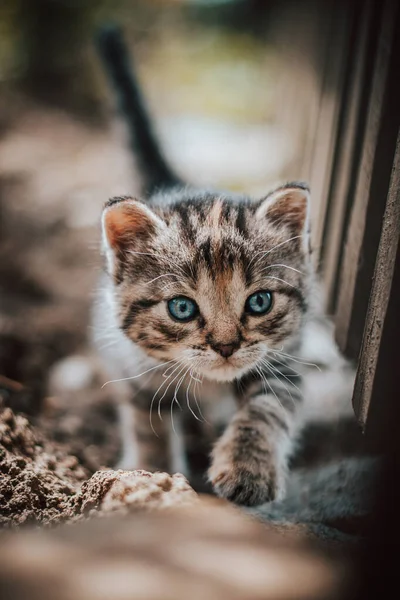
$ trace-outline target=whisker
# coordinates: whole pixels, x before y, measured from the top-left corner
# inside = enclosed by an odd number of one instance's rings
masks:
[[[305,275],[305,273],[291,266],[283,264],[274,264],[266,267],[261,270],[262,271],[275,267],[283,267],[289,269],[298,273],[302,275]]]
[[[276,374],[273,370],[272,367],[265,363],[263,363],[265,368],[267,368],[267,369],[272,375],[285,389],[289,395],[290,398],[293,404],[294,405],[295,405],[295,401],[290,391],[290,390],[284,382],[280,380]],[[300,390],[299,391],[301,394]]]
[[[176,436],[177,434],[174,424],[173,415],[173,400],[171,401],[170,414],[171,424],[174,435]]]
[[[93,341],[96,342],[100,342],[104,340],[108,340],[115,339],[115,332],[111,332],[108,330],[104,329],[105,333],[99,332],[102,334],[93,336]]]
[[[180,280],[176,281],[171,281],[166,284],[159,289],[164,292],[164,291],[168,290],[172,287],[177,283],[181,283],[183,286],[183,283]]]
[[[256,370],[260,377],[261,378],[264,391],[264,393],[267,393],[267,390],[265,382],[265,377],[261,369],[257,366],[256,365]]]
[[[240,392],[243,394],[244,392],[244,387],[242,382],[240,378],[238,379],[236,379],[236,383]]]
[[[268,379],[266,375],[263,371],[262,368],[258,367],[258,371],[262,379],[263,383],[264,392],[267,394],[268,392],[267,385],[269,386],[269,390],[270,389],[273,391],[271,386],[269,384]],[[278,402],[280,403],[279,399],[277,397]]]
[[[277,280],[284,283],[290,287],[295,288],[297,287],[286,281],[285,280],[275,276],[265,275],[263,276],[266,278]]]
[[[202,383],[201,379],[192,374],[195,373],[195,370],[193,370],[201,364],[201,357],[197,356],[194,357],[195,360],[190,372],[190,376],[193,381],[197,381],[198,383]]]
[[[189,394],[190,387],[193,379],[190,375],[188,386],[187,384],[186,393],[186,403],[189,410],[195,418],[196,420],[201,421],[201,419],[197,416],[193,410],[190,405]]]
[[[198,412],[205,423],[209,424],[209,423],[203,414],[198,400],[197,397],[196,391],[198,382],[200,382],[200,386],[202,384],[202,380],[195,379],[195,382],[193,390],[193,395]]]
[[[182,275],[186,275],[182,267],[174,261],[172,261],[170,256],[162,255],[154,253],[143,252],[130,250],[129,249],[128,254],[137,255],[141,255],[150,256],[158,259],[160,262],[165,263],[167,262],[168,264],[173,266],[178,269],[181,273]]]
[[[104,383],[101,388],[102,389],[107,385],[111,383],[115,383],[118,382],[131,380],[136,379],[149,372],[162,367],[163,366],[167,364],[169,364],[174,361],[172,360],[165,362],[148,369],[141,373],[137,375],[129,377],[112,380],[110,380]]]
[[[191,378],[195,381],[201,384],[202,382],[202,381],[192,374],[195,372],[193,370],[191,373]]]
[[[285,410],[282,404],[274,390],[267,378],[265,376],[265,381],[272,393],[275,397],[277,401],[283,410]]]
[[[187,369],[183,375],[179,380],[175,388],[174,397],[173,396],[173,401],[175,401],[182,412],[182,407],[179,402],[177,396],[178,393],[184,379],[189,371],[191,367],[191,365],[189,365]]]
[[[162,256],[155,253],[144,252],[129,250],[128,253],[134,255],[142,255],[151,256],[156,258],[160,260],[164,259],[163,258]]]
[[[160,275],[149,281],[143,283],[147,284],[146,285],[150,284],[164,277],[172,276],[173,277],[178,277],[176,274],[172,273],[166,273],[161,275]]]
[[[197,416],[193,409],[190,405],[190,399],[189,394],[190,386],[192,385],[192,381],[197,381],[193,379],[192,374],[193,373],[189,372],[190,377],[189,381],[189,385],[186,386],[186,403],[188,408],[196,420],[201,422],[201,421],[200,417]]]
[[[303,237],[302,235],[299,235],[292,237],[276,245],[270,249],[266,251],[261,251],[256,253],[248,264],[247,269],[249,268],[256,256],[260,255],[264,256],[268,254],[274,250],[296,239]]]
[[[179,359],[174,361],[174,363],[176,364],[172,365],[166,369],[162,376],[165,377],[169,378],[169,373],[167,376],[167,374],[171,369],[176,370],[175,368],[178,363],[182,364],[182,359]]]
[[[103,344],[103,345],[98,347],[98,350],[104,350],[117,344],[118,342],[118,340],[113,340],[110,342],[105,343],[107,344]]]
[[[271,368],[266,365],[264,365],[272,375],[284,388],[287,392],[293,405],[295,406],[295,401],[290,391],[283,381],[280,380],[277,376],[272,370]]]
[[[174,370],[170,375],[169,377],[171,377],[176,371],[180,366],[181,368],[179,371],[176,375],[168,385],[158,402],[158,415],[160,419],[161,420],[162,420],[161,409],[161,403],[168,391],[171,386],[176,380],[179,377],[183,370],[186,366],[183,361],[184,360],[192,360],[189,358],[190,359],[184,358],[186,359],[179,359],[177,367]],[[178,401],[177,402],[179,407],[181,408],[181,407]]]
[[[157,436],[157,434],[154,430],[152,423],[152,410],[154,401],[158,393],[167,382],[169,378],[168,378],[163,382],[162,382],[153,397],[151,402],[150,409],[150,423],[153,431]],[[169,388],[175,380],[179,373],[172,379],[172,380],[169,384],[163,395],[159,400],[158,405],[158,414],[160,421],[162,421],[161,408],[161,403],[167,392]],[[171,373],[170,377],[174,374],[172,373]]]
[[[192,381],[192,379],[195,383],[195,387],[197,383],[201,383],[201,380],[194,375],[192,374],[196,371],[193,370],[198,366],[199,366],[201,362],[201,358],[197,358],[192,366],[192,367],[189,373],[190,376],[189,389]],[[201,418],[198,417],[194,412],[190,405],[188,393],[188,388],[187,390],[187,404],[189,409],[198,421],[205,420],[201,410],[198,404],[197,402],[196,404],[197,408]],[[194,393],[193,396],[194,398]]]
[[[292,355],[285,353],[281,351],[274,350],[270,350],[271,353],[277,354],[295,362],[308,366],[311,366],[317,368],[321,373],[321,368],[316,364],[304,361],[302,361],[299,357],[295,357]]]
[[[173,407],[174,401],[176,402],[180,409],[181,410],[183,409],[182,408],[177,398],[177,394],[182,383],[192,365],[189,365],[183,376],[179,380],[177,386],[176,384],[174,395],[171,402],[171,406],[170,410],[171,416],[171,421],[172,429],[176,435],[176,431],[174,426],[173,415]],[[177,376],[178,377],[182,371],[183,369],[181,369]],[[185,360],[189,360],[191,359],[187,359]]]
[[[274,361],[283,366],[284,366],[289,369],[296,375],[300,377],[302,377],[302,374],[286,363],[277,359],[275,355],[273,358]]]
[[[171,422],[172,428],[175,435],[176,435],[176,431],[174,426],[173,415],[173,408],[174,402],[176,402],[181,410],[182,410],[182,408],[177,398],[177,396],[180,386],[181,386],[184,379],[191,367],[191,365],[189,365],[184,374],[179,380],[175,387],[175,391],[172,399],[170,408]]]
[[[171,386],[180,374],[185,367],[185,365],[182,366],[182,362],[180,360],[179,363],[175,370],[171,373],[170,377],[174,374],[179,367],[181,367],[179,371],[168,385],[165,390],[158,402],[158,415],[160,419],[161,420],[162,420],[161,411],[161,403],[168,391]]]
[[[162,382],[154,394],[151,401],[149,411],[149,419],[151,428],[154,434],[158,437],[159,437],[155,430],[153,426],[152,419],[152,414],[154,402],[157,396],[157,395],[162,388],[167,382],[169,378],[173,373],[171,373],[171,374],[168,378],[163,381]],[[159,416],[160,420],[162,420],[160,413]],[[177,363],[177,361],[174,361],[175,364],[174,367]]]
[[[295,384],[283,373],[271,363],[268,361],[264,359],[263,361],[264,363],[265,364],[270,367],[270,369],[274,370],[288,381],[293,387],[299,391],[302,396],[303,394],[302,390]]]

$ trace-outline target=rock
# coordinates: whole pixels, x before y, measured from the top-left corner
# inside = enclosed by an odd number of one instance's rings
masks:
[[[97,513],[102,515],[110,513],[126,514],[138,510],[148,510],[163,509],[192,504],[197,501],[198,497],[184,476],[180,474],[171,475],[159,472],[153,473],[141,470],[129,471],[122,470],[114,471],[97,471],[89,480],[83,484],[80,491],[71,502],[72,514],[83,515]]]
[[[89,473],[79,462],[77,458],[67,453],[61,444],[46,441],[36,429],[22,415],[15,415],[10,408],[0,408],[0,525],[7,527],[14,527],[29,523],[48,525],[65,521],[75,521],[94,515],[125,514],[141,510],[149,511],[194,504],[198,497],[183,475],[176,474],[171,476],[166,473],[150,473],[145,471],[101,470],[89,478]]]
[[[75,495],[84,479],[88,478],[88,473],[78,462],[75,457],[71,457],[60,447],[44,440],[34,427],[22,415],[15,415],[11,408],[0,408],[0,525],[6,527],[15,527],[23,524],[34,523],[48,524],[61,521],[67,517],[69,506],[69,499]]]

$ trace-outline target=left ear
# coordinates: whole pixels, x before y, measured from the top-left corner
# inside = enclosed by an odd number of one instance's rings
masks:
[[[151,239],[155,237],[166,228],[166,224],[151,209],[144,204],[130,197],[111,198],[104,207],[102,218],[103,240],[103,250],[107,260],[108,269],[110,273],[115,273],[118,264],[125,261],[125,252],[138,250],[144,244],[150,243]]]
[[[309,228],[309,217],[310,191],[307,184],[294,182],[281,187],[270,193],[260,204],[256,212],[256,219],[259,220],[266,218],[274,223],[284,225],[292,231],[293,236],[307,236]]]

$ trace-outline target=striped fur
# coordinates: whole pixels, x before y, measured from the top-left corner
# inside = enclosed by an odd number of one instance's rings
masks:
[[[139,451],[137,466],[156,469],[164,468],[173,461],[172,448],[167,433],[153,415],[172,405],[194,403],[190,388],[203,378],[213,382],[214,398],[200,398],[203,403],[218,401],[218,386],[228,383],[239,409],[214,447],[209,474],[215,491],[220,495],[240,503],[253,504],[283,495],[286,468],[298,406],[301,402],[301,376],[279,352],[298,353],[304,328],[310,317],[310,298],[314,285],[310,256],[307,249],[306,208],[298,220],[277,219],[283,189],[285,212],[287,196],[300,194],[306,207],[308,191],[294,183],[260,201],[181,189],[150,197],[145,204],[129,198],[114,199],[106,205],[103,219],[105,251],[109,272],[106,284],[109,302],[119,333],[131,342],[129,349],[133,360],[137,353],[141,356],[140,369],[144,371],[165,364],[165,378],[154,369],[154,382],[136,397],[137,413],[134,429]],[[200,309],[197,318],[189,323],[173,320],[166,309],[169,298],[183,295],[194,300]],[[269,290],[273,296],[273,309],[262,317],[245,312],[246,299],[257,290]],[[236,351],[227,359],[216,350],[220,344],[235,344]],[[117,371],[120,376],[136,375],[136,369]],[[185,437],[193,444],[193,435]],[[148,416],[152,407],[152,424]]]
[[[252,505],[283,496],[287,465],[302,407],[303,378],[306,368],[301,359],[302,349],[312,347],[309,332],[322,331],[319,343],[332,364],[340,364],[340,358],[320,312],[309,248],[308,187],[300,183],[290,183],[272,192],[260,200],[180,186],[165,163],[152,134],[136,82],[129,74],[125,52],[115,31],[108,31],[102,39],[102,54],[121,97],[120,104],[128,114],[132,136],[136,138],[139,160],[144,174],[143,199],[114,198],[106,204],[103,214],[103,246],[107,268],[102,281],[94,314],[97,347],[116,383],[116,395],[123,401],[132,401],[135,407],[133,430],[135,439],[120,466],[170,470],[180,452],[171,434],[175,419],[185,440],[189,470],[195,463],[205,470],[207,454],[211,456],[208,476],[216,493],[235,502]],[[168,300],[182,295],[196,302],[199,311],[191,322],[176,321],[168,312]],[[263,315],[250,314],[245,307],[250,295],[261,290],[270,291],[273,300],[271,311]],[[232,349],[231,355],[225,357],[220,350],[224,346]],[[323,351],[317,359],[325,360]]]

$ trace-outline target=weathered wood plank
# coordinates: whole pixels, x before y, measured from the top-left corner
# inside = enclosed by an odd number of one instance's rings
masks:
[[[353,404],[357,417],[365,430],[371,407],[372,396],[375,392],[377,402],[384,403],[389,402],[389,394],[394,393],[400,399],[400,389],[392,390],[376,385],[377,370],[387,373],[386,379],[391,378],[388,372],[392,367],[396,372],[396,379],[398,375],[397,371],[400,366],[393,363],[393,358],[399,347],[400,323],[400,299],[396,312],[395,321],[389,322],[388,308],[393,289],[396,260],[400,259],[399,253],[400,241],[400,130],[399,130],[395,160],[393,167],[389,192],[384,215],[382,231],[377,257],[373,282],[368,309],[353,399]],[[381,347],[385,328],[397,333],[394,344],[385,348]],[[387,355],[391,358],[383,360],[383,355]]]
[[[327,303],[327,309],[330,314],[335,314],[339,273],[343,254],[344,237],[347,229],[354,189],[354,175],[358,166],[360,150],[360,133],[364,130],[369,81],[369,65],[373,51],[374,33],[373,19],[377,17],[373,0],[367,0],[360,11],[360,2],[352,3],[353,13],[352,18],[353,22],[349,52],[347,78],[342,98],[338,137],[336,141],[328,204],[324,220],[320,260]]]
[[[398,4],[397,0],[387,0],[384,4],[374,71],[360,166],[358,174],[355,196],[346,240],[336,316],[336,327],[337,339],[342,350],[355,359],[358,355],[361,343],[371,284],[379,241],[382,221],[389,184],[392,164],[395,151],[397,133],[400,122],[400,89],[398,77],[400,70],[400,37],[399,33]]]
[[[338,132],[341,102],[347,67],[346,61],[350,47],[350,37],[352,16],[352,7],[343,11],[340,3],[332,8],[331,20],[320,106],[314,138],[310,180],[314,201],[312,205],[312,243],[318,258],[320,254],[323,241],[324,225],[328,208],[330,180],[334,161],[334,153]]]

